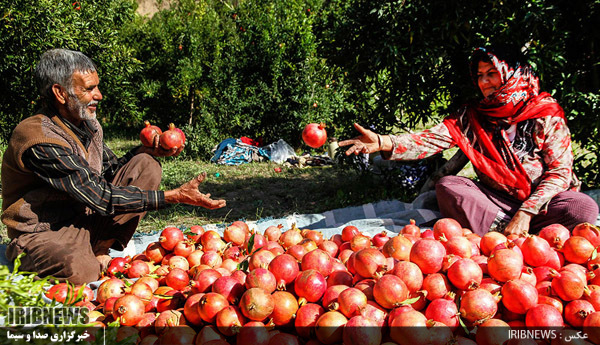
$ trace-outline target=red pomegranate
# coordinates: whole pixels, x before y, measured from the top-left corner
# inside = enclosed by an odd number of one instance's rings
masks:
[[[463,233],[462,226],[455,219],[449,218],[444,218],[437,220],[434,224],[433,228],[434,238],[439,240],[440,238],[444,237],[448,240],[454,237],[462,237]]]
[[[596,311],[593,305],[588,301],[579,299],[569,302],[564,308],[564,319],[572,326],[576,328],[581,328],[587,316],[595,312]]]
[[[203,295],[200,299],[197,306],[198,314],[202,320],[208,323],[214,323],[217,313],[228,306],[229,306],[227,299],[222,295],[214,292],[210,292]]]
[[[450,291],[450,285],[446,276],[440,273],[435,273],[426,276],[423,281],[422,288],[423,290],[427,291],[426,298],[431,301],[435,299],[442,298]]]
[[[343,331],[343,343],[346,345],[379,345],[382,341],[382,330],[375,321],[361,315],[357,315],[349,319],[345,325]]]
[[[552,224],[542,228],[538,234],[541,238],[545,239],[553,248],[561,249],[565,241],[571,236],[570,232],[567,228],[560,224],[556,223],[557,224]]]
[[[278,326],[286,326],[290,325],[296,315],[299,308],[298,302],[294,295],[286,291],[275,291],[272,295],[274,303],[274,308],[270,316],[272,323]]]
[[[523,255],[524,260],[529,266],[535,267],[542,266],[546,264],[549,258],[551,252],[551,248],[549,243],[541,237],[534,235],[529,235],[522,244],[520,248]]]
[[[521,314],[525,314],[529,309],[538,304],[538,292],[534,286],[522,280],[510,280],[504,284],[501,290],[503,305],[509,310],[514,313]]]
[[[260,321],[264,320],[273,312],[274,306],[274,300],[271,294],[260,288],[249,288],[242,296],[239,305],[243,315],[249,319],[255,321]]]
[[[314,331],[318,340],[325,344],[332,344],[340,342],[343,340],[343,331],[344,327],[348,320],[344,315],[336,311],[330,311],[321,315],[316,322]]]
[[[493,317],[496,314],[498,307],[496,299],[489,291],[480,288],[474,290],[468,291],[463,295],[460,301],[460,309],[459,311],[463,319],[471,323],[476,324],[481,323],[486,320]]]
[[[141,130],[140,135],[140,139],[142,143],[143,146],[149,147],[153,147],[155,138],[158,134],[159,137],[162,133],[162,131],[159,127],[152,125],[151,125],[149,121],[144,121],[145,127]]]
[[[409,261],[410,257],[410,252],[413,245],[412,241],[403,235],[400,234],[392,238],[385,243],[382,249],[382,253],[387,257],[392,257],[400,261]]]
[[[294,321],[295,328],[298,334],[302,337],[307,339],[311,337],[311,331],[315,325],[320,316],[325,313],[325,309],[321,305],[313,303],[308,303],[301,306],[296,313],[296,317]]]
[[[572,236],[581,236],[585,238],[592,243],[593,246],[596,247],[600,246],[600,229],[594,225],[589,223],[581,223],[574,227],[572,231]]]
[[[145,306],[143,302],[137,297],[133,295],[124,295],[116,300],[113,309],[113,315],[114,319],[119,321],[122,326],[133,326],[137,324],[142,318],[145,311]]]
[[[394,267],[391,273],[397,276],[404,281],[407,287],[410,292],[415,292],[422,288],[424,276],[419,267],[415,263],[408,261],[399,261]]]
[[[545,304],[538,304],[527,311],[525,321],[526,325],[528,329],[556,327],[560,328],[564,326],[564,322],[563,318],[561,314],[555,307]]]
[[[179,241],[184,240],[184,236],[182,230],[178,228],[174,227],[167,227],[160,233],[159,241],[162,247],[168,251],[172,251]]]
[[[409,224],[405,225],[401,230],[400,233],[404,235],[409,235],[417,237],[421,237],[421,229],[417,226],[415,221],[414,219],[410,219]]]
[[[480,249],[484,256],[488,256],[492,253],[493,249],[499,244],[507,242],[507,237],[501,233],[492,231],[493,232],[488,232],[481,237],[480,244]]]
[[[594,245],[586,238],[582,236],[573,235],[565,241],[563,247],[561,251],[563,254],[566,260],[572,263],[583,264],[590,259],[595,249]]]
[[[397,276],[388,274],[377,280],[373,288],[373,296],[378,304],[387,309],[391,309],[400,305],[400,303],[404,301],[408,298],[409,292],[404,282]]]
[[[228,336],[233,336],[237,334],[240,330],[247,320],[243,315],[238,307],[230,305],[218,312],[215,319],[215,323],[218,329],[223,335]]]
[[[489,275],[496,280],[500,282],[505,282],[511,280],[518,279],[522,272],[524,264],[523,263],[523,258],[516,252],[510,249],[501,249],[494,252],[488,259],[487,268]]]
[[[321,273],[325,277],[329,276],[333,269],[332,257],[326,252],[320,249],[315,249],[303,255],[301,262],[301,267],[303,271],[314,269]]]
[[[460,290],[472,290],[479,287],[483,278],[483,273],[479,265],[475,261],[465,258],[457,261],[448,269],[447,276],[451,283]]]
[[[302,306],[306,301],[311,302],[317,302],[323,295],[327,287],[326,281],[322,274],[315,270],[308,270],[306,271],[301,271],[294,281],[294,287],[296,295],[299,297],[299,302]]]
[[[166,150],[177,149],[183,146],[185,142],[185,136],[181,130],[175,127],[174,123],[171,123],[168,130],[164,132],[160,135],[160,146]]]
[[[323,123],[318,124],[314,123],[309,123],[304,129],[302,133],[302,137],[304,142],[309,146],[313,148],[318,148],[322,146],[326,141],[327,137],[327,133],[325,129],[325,124]]]
[[[437,240],[426,238],[420,238],[412,247],[410,251],[410,261],[416,263],[424,274],[428,274],[435,273],[441,270],[444,257],[446,255],[446,251],[443,245]]]
[[[452,331],[456,330],[459,325],[458,311],[457,306],[454,300],[455,294],[453,293],[448,293],[445,297],[436,299],[432,301],[428,306],[425,312],[426,319],[431,319],[443,323],[452,329]]]

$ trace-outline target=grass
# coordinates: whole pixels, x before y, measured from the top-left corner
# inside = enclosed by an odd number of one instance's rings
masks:
[[[163,169],[163,179],[160,188],[164,190],[176,188],[202,172],[207,172],[207,178],[200,187],[201,192],[210,193],[213,198],[227,200],[227,207],[217,210],[207,210],[203,208],[184,205],[173,205],[163,210],[148,212],[137,228],[139,233],[147,233],[162,229],[167,225],[186,226],[219,223],[227,223],[237,220],[256,220],[267,217],[280,218],[292,214],[321,213],[328,210],[388,199],[399,199],[407,201],[413,197],[399,186],[391,186],[383,181],[379,176],[371,174],[362,174],[352,169],[329,166],[300,168],[294,167],[286,167],[270,162],[254,163],[235,166],[216,165],[205,161],[186,160],[178,157],[160,158]],[[138,140],[117,138],[107,140],[107,145],[120,156],[136,145]],[[1,241],[7,243],[6,228],[2,223],[0,230]],[[274,169],[282,166],[282,171],[278,173]]]

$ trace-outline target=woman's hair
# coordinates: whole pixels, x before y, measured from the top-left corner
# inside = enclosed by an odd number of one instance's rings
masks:
[[[509,68],[517,69],[520,66],[527,65],[526,58],[521,49],[515,45],[507,44],[498,44],[492,46],[482,47],[475,49],[470,58],[469,63],[471,77],[476,86],[477,84],[477,79],[478,65],[480,61],[487,62],[492,62],[491,58],[489,54],[492,54],[498,58],[498,60],[504,61]]]
[[[71,90],[72,75],[76,72],[84,72],[82,73],[96,72],[96,67],[92,60],[81,52],[65,49],[58,48],[49,50],[43,53],[37,66],[35,72],[36,81],[40,96],[47,101],[53,100],[54,96],[52,92],[52,85],[58,84],[64,87],[68,90]]]

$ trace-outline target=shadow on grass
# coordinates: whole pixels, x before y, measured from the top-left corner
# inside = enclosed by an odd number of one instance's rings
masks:
[[[265,167],[257,167],[263,172],[256,172],[252,175],[222,176],[214,179],[214,173],[200,186],[203,193],[210,193],[212,198],[227,200],[227,206],[217,210],[211,210],[185,205],[175,205],[163,210],[149,213],[139,226],[138,231],[147,232],[158,230],[167,225],[183,225],[187,227],[197,224],[222,223],[229,223],[235,220],[256,220],[269,217],[281,218],[294,213],[302,214],[319,213],[334,209],[388,199],[398,199],[409,202],[413,196],[406,193],[401,187],[388,185],[377,176],[370,174],[360,174],[356,171],[340,169],[336,167],[315,167],[303,169],[287,168],[280,174],[270,174],[272,164],[264,163]]]

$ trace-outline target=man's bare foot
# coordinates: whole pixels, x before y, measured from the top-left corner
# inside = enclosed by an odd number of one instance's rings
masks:
[[[109,255],[103,254],[99,255],[96,255],[96,258],[99,262],[101,266],[101,271],[105,271],[108,266],[109,263],[112,258]]]

